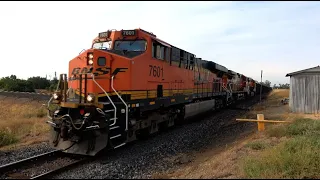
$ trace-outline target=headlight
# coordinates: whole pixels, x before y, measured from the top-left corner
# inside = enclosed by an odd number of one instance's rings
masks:
[[[94,100],[94,96],[90,94],[87,96],[87,101],[89,102],[93,102]]]
[[[87,64],[89,65],[93,65],[93,54],[92,53],[88,53],[87,57],[88,55]]]
[[[54,93],[53,96],[54,99],[57,100],[59,99],[60,95],[58,93]]]

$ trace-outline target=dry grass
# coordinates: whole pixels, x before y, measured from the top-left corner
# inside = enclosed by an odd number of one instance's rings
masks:
[[[46,140],[47,132],[48,134],[49,126],[45,123],[47,110],[43,107],[41,102],[33,101],[26,99],[19,99],[6,97],[0,97],[0,115],[1,113],[0,122],[0,148],[4,149],[8,148],[8,145],[13,144],[16,146],[35,143],[40,142]]]
[[[262,141],[252,141],[254,142],[250,142],[245,145],[245,147],[248,147],[254,150],[262,150],[268,147],[268,144],[266,142]]]

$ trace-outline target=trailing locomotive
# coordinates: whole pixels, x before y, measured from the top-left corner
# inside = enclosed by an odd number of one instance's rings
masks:
[[[91,48],[82,52],[69,62],[69,74],[60,74],[59,86],[47,105],[58,104],[60,108],[50,115],[47,122],[52,126],[51,131],[50,143],[54,148],[62,150],[67,153],[81,154],[93,156],[103,149],[108,148],[114,149],[122,146],[129,142],[183,122],[186,118],[194,116],[200,113],[225,107],[239,100],[255,95],[261,87],[265,93],[271,89],[261,85],[252,79],[230,70],[223,66],[211,61],[203,60],[191,53],[158,39],[154,34],[141,29],[133,30],[110,30],[101,33],[93,40]]]

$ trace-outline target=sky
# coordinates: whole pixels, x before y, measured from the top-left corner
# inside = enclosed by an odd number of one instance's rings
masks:
[[[1,66],[0,77],[8,76],[14,73],[19,78],[25,79],[32,76],[54,76],[54,72],[61,73],[68,73],[68,62],[83,50],[91,47],[92,40],[101,32],[111,29],[129,29],[140,28],[154,33],[159,38],[173,45],[190,52],[203,59],[213,61],[239,73],[246,75],[260,82],[260,73],[263,69],[263,81],[268,80],[273,84],[284,83],[289,83],[289,77],[284,77],[288,73],[320,65],[319,64],[320,46],[320,2],[258,1],[226,1],[162,2],[122,1],[116,2],[106,1],[70,2],[64,1],[56,2],[52,1],[42,2],[8,2],[0,1],[0,36]]]

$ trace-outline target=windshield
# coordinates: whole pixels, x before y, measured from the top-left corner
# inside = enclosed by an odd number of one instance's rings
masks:
[[[119,40],[115,41],[115,43],[114,50],[118,50],[135,51],[145,51],[146,49],[146,41],[144,40],[128,40],[122,41]]]
[[[106,41],[108,42],[100,42],[94,43],[92,48],[95,49],[105,49],[109,50],[111,47],[111,43],[113,42],[109,41]]]

